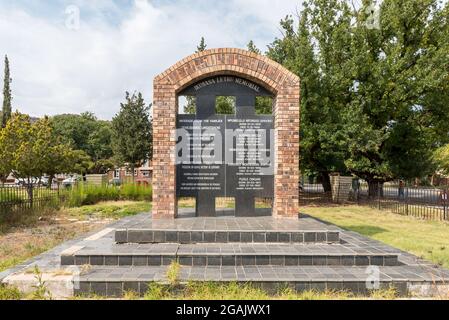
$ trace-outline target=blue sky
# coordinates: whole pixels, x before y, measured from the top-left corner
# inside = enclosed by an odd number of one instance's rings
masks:
[[[125,91],[141,91],[148,103],[152,98],[152,81],[155,76],[177,61],[193,52],[201,37],[205,37],[209,48],[218,47],[245,47],[251,38],[262,50],[280,34],[278,21],[288,14],[294,14],[299,7],[300,0],[104,0],[0,0],[0,55],[8,54],[11,64],[13,99],[13,107],[34,116],[52,115],[60,113],[78,113],[91,110],[101,119],[110,119],[117,113]]]

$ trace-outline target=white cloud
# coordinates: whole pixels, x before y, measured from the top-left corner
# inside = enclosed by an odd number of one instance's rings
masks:
[[[61,14],[57,20],[25,12],[26,7],[6,10],[0,4],[0,54],[7,53],[10,58],[13,81],[13,106],[21,111],[36,116],[93,111],[101,118],[110,119],[118,110],[125,91],[142,91],[148,103],[152,100],[152,79],[178,60],[193,52],[201,36],[205,36],[209,47],[242,47],[252,38],[261,48],[278,36],[278,22],[284,15],[295,12],[297,0],[272,1],[268,0],[239,0],[215,2],[202,0],[192,5],[192,1],[158,1],[157,5],[147,0],[136,0],[130,9],[119,8],[113,1],[93,1],[77,0],[76,4],[80,6],[81,18],[80,29],[76,31],[67,29],[64,22],[64,6],[55,10]],[[86,18],[83,14],[96,9],[116,16],[120,14],[121,18],[116,24],[101,18],[101,14]]]

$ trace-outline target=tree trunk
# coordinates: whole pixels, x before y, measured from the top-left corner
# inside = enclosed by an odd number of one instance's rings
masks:
[[[332,191],[331,183],[329,173],[327,172],[321,172],[320,175],[320,179],[321,177],[322,184],[324,191],[325,192],[327,193]]]
[[[50,189],[51,189],[54,178],[53,174],[52,176],[51,174],[48,179],[48,184],[47,188]]]
[[[33,188],[32,180],[29,177],[28,179],[28,183],[26,187],[26,190],[27,192],[30,205],[30,208],[34,207],[33,206],[34,199]]]

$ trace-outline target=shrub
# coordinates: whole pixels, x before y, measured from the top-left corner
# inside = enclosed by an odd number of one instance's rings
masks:
[[[0,284],[0,300],[18,300],[22,299],[23,295],[22,294],[18,289],[14,287],[10,287],[3,284]]]
[[[150,186],[141,185],[133,184],[126,184],[121,187],[120,194],[122,200],[149,201],[153,200],[152,199],[152,187]]]
[[[78,184],[68,191],[67,200],[67,205],[70,207],[78,207],[86,205],[92,205],[104,201],[132,200],[135,201],[152,201],[152,187],[148,186],[132,184],[127,184],[122,186],[104,185],[99,186],[86,184]]]

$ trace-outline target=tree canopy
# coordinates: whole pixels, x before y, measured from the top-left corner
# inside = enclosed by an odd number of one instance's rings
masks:
[[[113,118],[112,125],[113,132],[112,143],[114,154],[117,163],[125,165],[132,171],[136,168],[142,165],[146,161],[152,159],[152,123],[150,117],[150,110],[151,106],[146,105],[141,93],[137,93],[131,94],[126,91],[126,101],[121,104],[120,112]]]
[[[69,145],[75,150],[79,150],[85,152],[90,158],[93,164],[89,171],[91,173],[106,173],[113,165],[111,159],[113,155],[111,143],[112,135],[112,125],[110,121],[106,121],[98,120],[93,113],[86,112],[80,115],[70,114],[57,115],[51,118],[51,122],[56,136],[60,137],[61,141]]]
[[[5,56],[4,69],[4,79],[3,96],[3,100],[2,111],[0,115],[0,122],[1,122],[0,126],[3,128],[5,127],[8,121],[11,117],[12,109],[12,98],[10,84],[12,82],[11,78],[10,73],[9,61],[7,56]]]
[[[440,6],[436,0],[384,0],[379,7],[379,22],[373,24],[372,1],[363,1],[361,8],[352,8],[346,0],[310,0],[305,2],[296,28],[293,18],[289,17],[281,21],[283,37],[274,41],[269,47],[268,55],[300,76],[301,80],[301,143],[302,165],[306,172],[321,175],[325,181],[329,173],[336,171],[341,173],[350,172],[373,183],[424,176],[432,172],[432,150],[449,139],[448,71],[449,67],[448,27],[449,5]]]
[[[57,173],[84,173],[91,163],[87,161],[88,157],[83,151],[75,151],[67,144],[61,143],[60,139],[55,136],[49,119],[45,117],[33,123],[29,116],[19,113],[15,113],[7,124],[5,128],[0,131],[0,146],[1,156],[0,174],[4,177],[11,173],[13,174],[15,178],[22,179],[29,182],[34,178],[49,175],[51,180]]]

